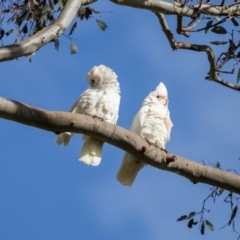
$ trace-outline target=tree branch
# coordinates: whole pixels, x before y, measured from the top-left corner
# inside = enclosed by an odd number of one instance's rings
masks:
[[[24,56],[30,55],[35,52],[48,43],[57,39],[66,29],[72,21],[81,5],[87,5],[98,0],[69,0],[67,2],[58,18],[52,25],[43,29],[27,39],[26,40],[9,45],[0,48],[0,61],[5,61],[10,60]]]
[[[135,157],[154,167],[175,173],[185,177],[194,183],[199,182],[215,186],[240,194],[240,177],[237,175],[197,163],[193,161],[168,153],[149,145],[146,141],[136,134],[117,126],[107,123],[85,115],[62,112],[54,112],[36,108],[11,100],[1,97],[0,98],[0,117],[27,125],[53,132],[65,132],[65,131],[85,134],[102,140],[121,149],[130,153]]]
[[[168,2],[160,0],[109,0],[112,2],[121,5],[129,6],[130,7],[139,8],[170,15],[175,15],[177,14],[183,16],[190,17],[194,17],[199,14],[215,16],[240,16],[240,2],[228,5],[221,6],[219,5],[201,4],[197,4],[189,6],[176,4],[173,0],[173,2]]]
[[[156,12],[154,12],[158,19],[164,33],[169,43],[173,50],[182,49],[190,50],[195,51],[202,52],[206,52],[208,59],[210,67],[208,75],[206,79],[217,82],[218,83],[234,90],[239,91],[240,91],[240,86],[227,82],[220,78],[218,74],[218,70],[216,64],[215,56],[213,50],[207,45],[201,45],[188,43],[180,42],[176,42],[172,33],[168,26],[167,22],[164,16],[164,14]]]

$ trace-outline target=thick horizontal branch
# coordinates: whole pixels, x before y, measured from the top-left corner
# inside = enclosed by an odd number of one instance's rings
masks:
[[[146,141],[134,133],[117,126],[107,123],[85,115],[62,112],[56,112],[48,111],[32,107],[15,101],[0,97],[0,117],[27,125],[53,132],[58,132],[58,133],[67,131],[86,134],[95,137],[130,153],[135,157],[154,167],[176,173],[187,178],[191,181],[195,183],[199,182],[215,186],[240,194],[240,176],[214,168],[200,164],[176,155],[168,154],[161,150],[149,145]]]
[[[26,40],[9,45],[0,48],[0,61],[5,61],[15,59],[24,56],[31,55],[49,42],[54,41],[62,34],[72,21],[81,5],[85,5],[85,4],[94,2],[97,0],[69,0],[67,2],[58,18],[53,24],[48,27],[46,27],[32,36],[27,39]]]
[[[188,6],[187,5],[183,6],[180,5],[173,1],[172,2],[168,2],[161,0],[109,0],[115,3],[121,5],[130,6],[128,7],[140,8],[157,12],[170,15],[179,15],[189,17],[194,17],[198,14],[210,15],[215,16],[240,16],[240,3],[236,3],[228,5],[220,6],[208,4],[204,4],[200,5],[199,4]]]

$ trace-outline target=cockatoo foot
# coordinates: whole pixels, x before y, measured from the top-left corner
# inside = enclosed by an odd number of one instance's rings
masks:
[[[167,154],[165,160],[165,161],[167,164],[173,162],[177,160],[177,157],[175,155],[171,155]]]
[[[161,148],[162,152],[163,151],[167,154],[169,152],[165,149]]]
[[[93,118],[98,119],[101,121],[104,121],[104,119],[99,117],[95,115],[94,117],[93,115]]]

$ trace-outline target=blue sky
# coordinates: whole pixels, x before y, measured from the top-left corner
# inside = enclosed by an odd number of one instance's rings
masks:
[[[55,135],[49,132],[0,119],[1,145],[0,172],[0,239],[9,240],[23,239],[28,240],[56,239],[60,240],[95,239],[114,239],[141,240],[176,239],[180,237],[186,239],[236,239],[237,237],[229,227],[219,230],[230,218],[230,207],[223,202],[226,193],[217,199],[216,204],[210,199],[205,208],[211,208],[211,213],[205,216],[215,227],[214,232],[206,231],[205,237],[201,236],[197,225],[191,231],[187,226],[187,222],[176,222],[177,218],[192,211],[200,211],[204,199],[210,192],[210,186],[202,184],[193,184],[188,180],[175,174],[158,170],[149,166],[143,168],[131,188],[121,186],[115,179],[123,154],[122,150],[108,144],[104,145],[102,164],[97,167],[88,167],[77,161],[77,157],[82,144],[81,135],[75,135],[68,147],[58,146],[55,142]],[[148,93],[154,90],[160,81],[164,82],[169,92],[171,118],[174,124],[170,141],[166,147],[169,152],[200,162],[213,163],[220,162],[223,169],[239,169],[239,138],[240,134],[239,121],[240,116],[238,104],[240,97],[239,93],[204,79],[209,69],[206,54],[180,50],[172,51],[160,28],[157,18],[150,12],[137,9],[118,6],[108,1],[92,4],[95,9],[113,13],[101,14],[100,19],[106,22],[109,28],[104,32],[99,29],[94,19],[87,21],[78,21],[78,27],[73,35],[79,52],[75,55],[70,55],[69,46],[71,42],[65,37],[60,37],[60,51],[56,51],[52,43],[37,52],[32,58],[32,64],[25,58],[1,63],[1,72],[0,95],[12,99],[40,108],[56,111],[67,111],[82,92],[88,87],[85,77],[90,68],[95,65],[104,64],[110,67],[117,73],[121,89],[121,101],[118,126],[129,128],[133,117]],[[193,36],[190,41],[201,43],[205,37],[206,43],[218,39],[216,35],[210,33]],[[175,17],[168,17],[169,25],[175,29]],[[234,83],[237,76],[225,76]],[[177,36],[177,40],[189,41],[185,37]],[[236,227],[239,226],[239,216],[236,216]]]

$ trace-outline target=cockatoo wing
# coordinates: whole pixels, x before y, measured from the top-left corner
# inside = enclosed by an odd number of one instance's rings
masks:
[[[146,119],[148,115],[150,107],[149,109],[149,105],[145,105],[147,106],[142,106],[138,113],[139,115],[140,128],[138,132],[139,132],[142,127],[143,126]]]
[[[131,186],[135,179],[140,169],[144,167],[145,163],[136,159],[132,155],[127,152],[126,151],[123,157],[121,165],[117,173],[116,178],[120,183],[127,186]],[[138,134],[140,131],[146,119],[149,110],[149,106],[143,106],[137,113],[134,118],[132,124],[130,128],[130,130]]]
[[[173,124],[170,118],[170,112],[168,111],[166,118],[164,120],[165,125],[168,131],[168,137],[167,139],[169,142],[170,138],[171,130],[173,126]]]
[[[56,141],[58,145],[63,144],[65,146],[67,146],[68,145],[71,138],[74,134],[75,133],[68,132],[64,132],[62,133],[61,133],[57,136]],[[79,98],[73,105],[70,109],[69,112],[76,113],[81,113],[81,110],[79,106],[78,105]]]

